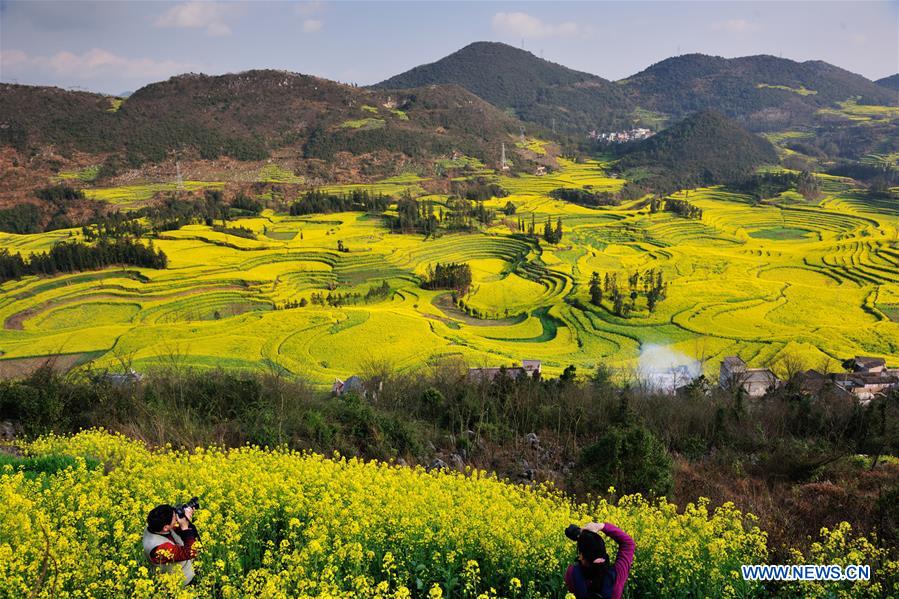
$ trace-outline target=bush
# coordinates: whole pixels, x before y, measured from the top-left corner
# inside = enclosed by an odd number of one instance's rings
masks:
[[[582,450],[577,469],[581,482],[588,492],[605,493],[609,487],[614,487],[618,492],[626,494],[638,493],[660,496],[669,494],[673,488],[672,461],[663,445],[645,426],[635,423],[615,424],[595,443]]]

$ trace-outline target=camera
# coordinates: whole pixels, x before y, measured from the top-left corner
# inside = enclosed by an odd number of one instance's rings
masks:
[[[574,524],[570,524],[565,530],[565,536],[573,541],[577,541],[579,535],[581,531],[580,527]]]
[[[198,497],[194,496],[188,501],[184,503],[173,506],[178,518],[185,518],[185,508],[192,508],[195,512],[200,506]]]

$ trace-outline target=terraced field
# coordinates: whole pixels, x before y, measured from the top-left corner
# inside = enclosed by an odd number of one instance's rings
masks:
[[[256,231],[258,239],[244,239],[194,224],[165,234],[153,242],[170,257],[167,270],[119,269],[13,281],[0,287],[0,365],[6,373],[53,355],[66,356],[65,363],[117,367],[123,359],[139,370],[174,363],[203,367],[278,368],[322,385],[378,363],[409,371],[443,359],[461,359],[471,365],[501,365],[527,358],[540,359],[550,375],[573,363],[583,372],[601,363],[633,368],[643,346],[656,343],[704,360],[707,372],[715,374],[720,357],[737,353],[753,365],[772,365],[785,356],[799,357],[808,368],[856,354],[880,355],[899,365],[899,212],[888,202],[873,205],[843,180],[822,181],[827,197],[815,204],[788,197],[755,206],[745,197],[712,188],[677,193],[703,210],[703,220],[690,220],[665,212],[652,214],[640,201],[614,208],[593,209],[560,202],[547,195],[559,186],[614,191],[624,182],[607,176],[601,163],[576,164],[562,161],[562,171],[546,176],[497,177],[511,195],[486,202],[497,209],[512,201],[525,222],[562,218],[565,234],[560,245],[536,244],[501,223],[475,234],[447,234],[434,238],[389,233],[379,218],[356,212],[297,218],[269,212],[234,223]],[[640,298],[628,317],[615,317],[608,302],[598,309],[588,303],[587,282],[592,272],[617,274],[623,285],[631,271],[659,269],[668,283],[667,296],[651,314]],[[456,308],[446,292],[422,290],[419,283],[429,264],[461,260],[472,264],[474,283],[464,302],[487,318],[475,319]],[[393,290],[387,298],[340,307],[313,305],[283,309],[314,294],[365,292],[385,281]],[[80,236],[79,230],[67,230],[38,235],[0,235],[0,248],[26,253],[47,250],[54,242]],[[421,178],[406,175],[364,187],[383,193],[423,193]],[[93,190],[92,195],[129,205],[146,189]],[[338,239],[350,252],[337,252]]]

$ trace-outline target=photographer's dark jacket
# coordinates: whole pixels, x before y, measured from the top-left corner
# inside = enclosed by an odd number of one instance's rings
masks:
[[[614,563],[611,568],[605,570],[606,574],[600,579],[594,578],[578,563],[572,564],[568,569],[565,575],[565,582],[568,589],[577,599],[590,599],[598,597],[604,599],[621,599],[635,555],[635,542],[627,533],[610,523],[604,523],[602,532],[618,543],[618,552]]]
[[[194,576],[192,560],[196,555],[194,544],[198,537],[198,532],[192,522],[187,529],[174,530],[168,533],[154,533],[145,528],[142,543],[145,554],[150,561],[164,571],[172,571],[180,567],[186,579],[185,584],[190,582]]]

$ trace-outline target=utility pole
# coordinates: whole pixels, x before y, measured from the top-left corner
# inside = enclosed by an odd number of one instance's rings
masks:
[[[184,188],[182,176],[180,169],[180,164],[176,159],[177,187],[178,190],[183,190]]]

